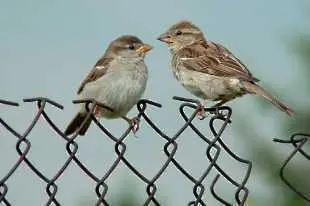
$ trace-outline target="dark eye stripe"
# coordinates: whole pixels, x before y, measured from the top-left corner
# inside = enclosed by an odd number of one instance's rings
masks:
[[[178,35],[176,36],[181,35],[191,35],[195,33],[189,32],[181,32],[181,34],[178,34],[178,32],[174,34]]]

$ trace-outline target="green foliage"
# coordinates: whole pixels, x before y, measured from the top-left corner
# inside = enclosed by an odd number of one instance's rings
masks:
[[[285,194],[285,206],[306,206],[310,204],[304,200],[292,191],[280,180],[279,173],[280,167],[286,157],[281,155],[275,151],[272,143],[264,141],[261,137],[261,132],[253,125],[249,125],[246,130],[242,125],[244,124],[240,122],[238,133],[241,133],[241,136],[251,137],[245,140],[249,146],[248,149],[251,153],[252,159],[257,170],[266,177],[269,177],[268,181],[276,188],[276,192],[272,195],[276,198],[278,193]],[[298,88],[302,85],[308,87],[303,91],[310,91],[310,83],[309,79],[310,73],[310,34],[303,34],[305,35],[300,35],[287,45],[291,54],[295,56],[299,61],[301,66],[300,70],[295,69],[300,75],[299,84],[295,86],[297,92],[302,90]],[[278,126],[282,129],[282,133],[288,135],[297,132],[301,132],[310,133],[310,107],[305,107],[298,105],[291,105],[296,111],[297,115],[292,118],[284,118],[278,122]],[[309,161],[299,161],[303,159],[298,156],[292,160],[293,165],[290,165],[286,171],[285,176],[301,191],[302,191],[308,196],[310,191],[310,178],[308,178],[310,169]],[[250,199],[254,199],[252,206],[260,206],[260,201],[254,197],[250,195]],[[265,106],[266,104],[262,102],[265,107],[260,107],[263,115],[265,110],[272,107]],[[293,147],[283,145],[283,147],[291,148],[287,152],[287,156],[292,152]],[[310,151],[308,146],[305,151]],[[255,145],[252,145],[254,140],[255,138]],[[270,206],[275,206],[277,205],[270,204]],[[273,89],[267,89],[271,91]]]
[[[112,196],[114,197],[110,198],[106,198],[109,200],[109,205],[112,206],[134,206],[141,205],[141,201],[138,197],[138,194],[134,193],[137,191],[136,185],[128,181],[123,181],[125,182],[123,187],[119,188],[118,193]],[[95,205],[95,204],[97,200],[95,197],[90,198],[92,197],[85,198],[85,197],[79,201],[77,205],[80,206],[88,206]]]
[[[301,63],[303,64],[305,68],[305,72],[309,72],[307,73],[310,74],[310,57],[309,59],[310,51],[310,36],[306,34],[300,36],[294,40],[294,45],[292,45],[293,50],[292,50],[297,57],[299,58],[300,62]]]
[[[112,202],[111,206],[134,206],[141,205],[141,202],[139,205],[139,201],[138,203],[136,196],[133,194],[124,194],[126,195],[122,195],[118,198],[114,197],[115,200],[113,201]]]

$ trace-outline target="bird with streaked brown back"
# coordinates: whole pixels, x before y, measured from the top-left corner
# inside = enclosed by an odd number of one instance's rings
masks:
[[[268,92],[258,84],[258,79],[254,77],[245,65],[225,47],[217,43],[207,40],[201,30],[195,25],[188,21],[181,21],[172,26],[157,39],[167,44],[172,55],[171,66],[174,77],[181,83],[184,88],[196,96],[202,99],[205,103],[208,101],[218,101],[215,108],[229,101],[247,94],[254,94],[262,97],[282,111],[291,116],[295,113],[291,108]],[[201,104],[200,107],[203,110],[205,104]],[[199,115],[204,115],[204,113]]]

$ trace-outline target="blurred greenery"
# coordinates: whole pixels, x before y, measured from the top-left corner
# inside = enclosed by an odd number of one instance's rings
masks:
[[[137,185],[133,182],[129,181],[125,181],[121,188],[118,189],[119,192],[116,192],[119,194],[114,194],[109,201],[109,205],[112,206],[134,206],[141,205],[141,201],[137,196],[137,192],[136,194],[137,189],[136,187]],[[96,201],[96,199],[89,197],[81,197],[80,200],[77,205],[80,206],[86,206],[95,205]]]
[[[118,198],[114,197],[110,204],[112,206],[135,206],[139,205],[139,202],[137,198],[134,194],[123,194],[125,195],[121,195]],[[80,200],[78,204],[78,206],[86,206],[95,205],[95,201],[91,201],[87,199],[89,198],[85,198],[84,200]]]
[[[279,176],[279,170],[286,157],[281,155],[273,148],[271,143],[262,138],[259,130],[253,127],[255,126],[245,128],[241,122],[235,122],[240,126],[238,132],[243,136],[247,136],[252,138],[243,141],[248,141],[249,149],[251,152],[252,159],[254,163],[254,167],[258,167],[258,169],[264,177],[269,177],[268,179],[271,184],[275,188],[273,196],[277,199],[277,194],[285,194],[284,206],[303,206],[310,205],[310,203],[304,200],[288,188],[282,181]],[[291,55],[296,57],[302,66],[302,71],[297,71],[301,74],[299,80],[301,84],[307,87],[304,91],[310,91],[310,81],[307,80],[310,75],[310,34],[301,34],[286,45]],[[301,105],[292,105],[296,113],[295,118],[285,118],[278,122],[278,127],[281,128],[283,134],[288,138],[292,133],[299,132],[310,133],[310,109],[308,106],[304,107]],[[306,161],[302,161],[303,158],[297,158],[290,161],[295,165],[292,167],[288,167],[285,173],[285,177],[295,186],[307,196],[310,194],[310,178],[308,178],[310,173],[310,163]],[[275,109],[268,105],[264,102],[260,102],[264,105],[260,107],[261,111],[268,109]],[[250,196],[250,202],[256,203],[250,205],[261,205],[255,197]],[[288,145],[284,145],[282,146],[288,148],[287,152],[287,156],[292,152],[293,148]],[[251,145],[252,139],[256,139],[255,146]],[[304,28],[310,31],[310,24]],[[278,205],[270,204],[272,206],[276,206]],[[251,197],[255,201],[251,201]]]
[[[300,34],[299,36],[294,39],[293,43],[289,45],[290,48],[293,53],[298,59],[301,65],[303,65],[304,70],[301,72],[305,74],[304,77],[306,77],[303,81],[303,85],[307,86],[306,91],[310,91],[310,81],[307,80],[310,75],[310,36],[309,34]],[[283,127],[283,129],[286,128],[290,130],[301,131],[307,131],[309,130],[310,114],[310,107],[305,107],[307,108],[301,108],[298,115],[295,120],[296,121],[288,121],[284,122]],[[310,25],[308,29],[309,31],[310,29]]]
[[[287,119],[283,122],[282,126],[282,130],[286,131],[305,132],[310,133],[310,107],[300,108],[294,120],[294,121]],[[304,70],[303,71],[306,77],[310,75],[310,35],[302,35],[294,40],[295,46],[293,51],[303,65]],[[305,167],[301,163],[294,170],[290,170],[286,175],[294,184],[299,186],[300,190],[304,192],[308,197],[310,192],[310,178],[308,178],[310,173],[310,169],[309,164]],[[303,206],[310,205],[310,203],[303,200],[295,194],[293,193],[287,196],[286,206]],[[307,86],[306,91],[310,91],[310,83],[307,78],[304,78],[305,84]],[[308,25],[308,28],[310,32],[310,25]]]

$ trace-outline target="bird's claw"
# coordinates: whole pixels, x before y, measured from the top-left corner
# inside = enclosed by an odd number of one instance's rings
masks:
[[[225,120],[229,117],[228,116],[224,111],[220,111],[219,107],[218,106],[215,106],[211,108],[215,110],[214,111],[210,111],[211,114],[213,114],[219,118]],[[229,119],[228,122],[229,123],[233,122]]]
[[[220,110],[218,106],[214,106],[210,108],[212,109],[210,112],[210,113],[215,115],[218,116],[224,116],[224,113],[221,111]]]
[[[197,115],[199,120],[204,120],[207,116],[207,112],[206,114],[205,108],[203,104],[199,104],[197,107],[198,110]]]
[[[101,116],[101,111],[102,113],[101,109],[102,110],[99,106],[95,106],[94,114],[96,118],[97,116],[97,118]]]
[[[225,120],[229,117],[228,116],[225,112],[220,110],[219,107],[220,106],[213,106],[212,109],[214,109],[208,112],[211,114],[213,114],[219,118],[223,120]],[[204,120],[208,115],[208,113],[207,113],[203,104],[199,104],[197,107],[198,110],[197,115],[199,120]],[[228,122],[229,123],[233,122],[229,119]]]
[[[135,117],[131,119],[129,123],[134,134],[134,136],[139,129],[140,119],[139,117]]]

